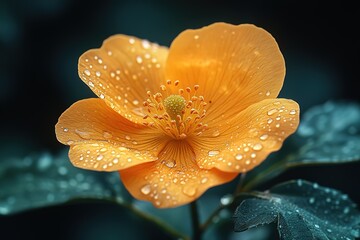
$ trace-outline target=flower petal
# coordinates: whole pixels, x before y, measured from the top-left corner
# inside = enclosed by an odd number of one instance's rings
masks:
[[[143,164],[120,171],[121,178],[125,186],[128,190],[135,198],[152,202],[155,207],[162,208],[174,207],[188,203],[196,199],[210,187],[228,182],[237,176],[237,173],[225,173],[216,169],[206,170],[201,169],[197,166],[194,153],[190,145],[185,141],[170,141],[159,155],[159,161]]]
[[[198,157],[198,163],[200,167],[210,169],[214,167],[227,172],[245,172],[250,170],[261,163],[270,153],[280,149],[284,140],[297,129],[299,122],[299,107],[297,103],[291,100],[285,99],[267,99],[252,105],[232,119],[215,128],[211,128],[192,142],[195,152]]]
[[[106,39],[100,49],[93,49],[86,52],[79,58],[79,62],[78,69],[80,78],[87,84],[96,95],[105,100],[106,104],[126,118],[135,122],[143,122],[142,118],[145,114],[142,108],[142,104],[147,98],[146,91],[158,91],[160,83],[164,81],[164,67],[168,52],[168,49],[138,38],[121,35],[116,35]]]
[[[166,66],[166,70],[167,78],[174,80],[179,80],[179,86],[183,88],[199,85],[198,95],[203,95],[206,101],[212,103],[208,105],[207,115],[207,119],[218,119],[221,117],[229,118],[235,115],[252,104],[267,98],[276,98],[283,84],[285,73],[285,65],[283,57],[275,40],[270,34],[263,29],[249,24],[237,25],[239,26],[223,23],[216,23],[197,30],[187,30],[181,33],[173,42],[170,48]]]
[[[162,149],[167,140],[166,136],[153,129],[136,124],[124,118],[109,107],[101,99],[85,99],[75,103],[64,112],[60,117],[55,129],[57,138],[62,143],[71,146],[69,156],[71,161],[75,166],[86,169],[101,171],[113,171],[133,166],[141,163],[153,161],[157,159],[158,152]]]

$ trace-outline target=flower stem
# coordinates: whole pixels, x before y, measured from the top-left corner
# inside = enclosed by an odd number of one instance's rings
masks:
[[[197,202],[196,201],[192,201],[194,202],[191,202],[190,207],[192,222],[193,236],[193,240],[200,240],[201,238],[201,231],[199,219],[199,215],[197,206]]]
[[[125,203],[123,203],[119,204],[123,206],[126,208],[132,212],[132,213],[141,218],[156,225],[165,232],[167,233],[176,239],[189,240],[189,237],[182,234],[162,221],[157,218],[138,209],[131,204]]]

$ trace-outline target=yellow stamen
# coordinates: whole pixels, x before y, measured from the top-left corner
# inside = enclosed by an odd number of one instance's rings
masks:
[[[147,109],[147,115],[143,116],[145,126],[154,127],[161,129],[168,135],[179,140],[184,139],[192,135],[199,135],[208,129],[207,124],[203,123],[203,120],[206,114],[206,103],[203,96],[197,94],[197,90],[199,89],[199,85],[195,85],[194,88],[187,87],[184,89],[178,89],[179,94],[168,95],[166,86],[161,84],[160,88],[162,92],[153,94],[149,91],[147,92],[148,98],[142,105]],[[167,80],[166,84],[171,85],[173,84],[171,80]],[[174,86],[179,85],[179,80],[175,80]]]

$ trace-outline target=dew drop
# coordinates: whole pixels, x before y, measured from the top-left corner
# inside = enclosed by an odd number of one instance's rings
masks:
[[[134,100],[131,102],[135,105],[138,105],[139,103],[139,101],[138,100]]]
[[[165,165],[170,168],[173,168],[175,166],[175,162],[171,160],[167,160],[169,161],[165,161]]]
[[[92,89],[94,87],[94,83],[90,81],[89,80],[88,84]]]
[[[235,157],[236,160],[242,160],[243,159],[243,155],[241,154],[236,154]]]
[[[99,161],[103,159],[103,155],[99,154],[101,155],[97,155],[99,156],[95,159]]]
[[[289,114],[291,115],[295,115],[296,114],[296,110],[292,109],[294,110],[290,110]]]
[[[266,140],[268,137],[268,135],[266,134],[264,134],[260,136],[260,140]]]
[[[345,207],[343,211],[344,214],[348,214],[350,212],[350,208],[349,207]]]
[[[215,130],[212,134],[212,136],[216,137],[220,135],[220,132],[217,130]]]
[[[107,139],[108,139],[112,138],[112,134],[106,131],[103,132],[103,137]]]
[[[97,77],[100,77],[101,75],[102,74],[98,71],[95,72],[97,73],[95,73]]]
[[[256,158],[256,153],[251,153],[250,157],[252,158]]]
[[[182,192],[186,195],[190,197],[193,197],[196,193],[197,189],[192,186],[184,186],[182,190]]]
[[[270,91],[266,91],[266,95],[265,93],[266,96],[270,96],[271,92],[270,94]]]
[[[210,156],[210,157],[218,155],[220,152],[217,150],[212,150],[208,152],[208,156]]]
[[[134,44],[135,43],[135,39],[131,38],[130,37],[129,42],[130,44]]]
[[[315,202],[315,198],[312,197],[309,199],[309,203],[312,204]]]
[[[87,69],[83,71],[85,72],[84,73],[88,76],[92,75],[91,74],[89,70]]]
[[[199,35],[194,35],[194,39],[196,40],[199,39]]]
[[[142,43],[142,47],[145,49],[149,49],[150,48],[150,44],[149,41],[145,40],[143,40]]]
[[[98,96],[102,99],[106,98],[105,97],[103,94],[101,94]]]
[[[226,195],[222,197],[221,196],[220,203],[225,206],[226,206],[232,203],[234,199],[232,195],[231,194],[227,194],[229,195]]]
[[[277,112],[277,109],[272,109],[268,111],[267,114],[268,115],[270,116]]]
[[[247,165],[248,165],[252,162],[250,160],[246,160],[245,163]]]
[[[78,130],[77,128],[75,131],[75,132],[78,136],[84,139],[90,139],[90,134],[86,132]]]
[[[127,135],[125,137],[126,140],[131,140],[131,137]]]
[[[143,195],[148,195],[151,191],[151,187],[148,183],[147,185],[144,185],[141,189],[141,193],[145,194]]]
[[[267,122],[269,124],[271,124],[273,121],[272,117],[271,119],[270,117]]]
[[[115,164],[116,164],[120,161],[119,160],[118,158],[114,158],[112,162]]]
[[[143,60],[141,56],[137,56],[136,58],[136,62],[139,64],[140,64],[144,61]]]
[[[209,180],[207,179],[209,178],[205,177],[201,179],[201,183],[204,184]]]
[[[75,142],[71,140],[70,140],[68,142],[67,140],[67,145],[71,145]]]
[[[254,150],[258,151],[262,149],[263,145],[262,147],[262,144],[258,143],[253,146],[253,150]]]
[[[320,226],[316,224],[314,225],[316,228],[320,228]]]
[[[64,128],[63,130],[64,132],[68,132],[68,128]]]

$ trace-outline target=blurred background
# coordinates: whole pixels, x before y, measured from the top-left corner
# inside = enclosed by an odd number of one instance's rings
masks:
[[[176,2],[162,1],[105,0],[99,1],[80,0],[76,1],[66,0],[0,0],[0,153],[1,158],[17,156],[22,157],[34,152],[48,151],[55,154],[65,148],[55,138],[54,127],[60,114],[73,103],[78,100],[95,96],[77,75],[77,62],[80,55],[88,49],[100,47],[102,41],[111,35],[119,33],[136,36],[167,46],[181,31],[191,28],[197,28],[216,22],[222,21],[234,24],[252,23],[269,31],[276,39],[285,58],[287,69],[287,73],[281,96],[298,101],[303,112],[312,106],[324,103],[328,100],[348,100],[359,101],[358,74],[360,49],[357,34],[360,12],[352,1],[337,1],[333,3],[316,1],[271,1],[263,0],[241,1],[191,1],[185,0]],[[53,239],[98,239],[95,234],[104,233],[103,239],[120,239],[124,221],[136,228],[139,220],[127,215],[114,206],[88,203],[47,209],[36,210],[7,217],[0,217],[0,239],[17,239],[24,236],[28,237],[46,238],[48,233],[55,234]],[[281,176],[282,179],[303,178],[339,189],[348,194],[355,202],[360,203],[360,195],[357,185],[360,179],[357,173],[360,167],[354,168],[355,164],[309,168],[293,170]],[[74,227],[80,220],[92,231],[85,233]],[[151,239],[156,239],[160,236],[154,235]],[[144,226],[150,230],[153,226]]]

